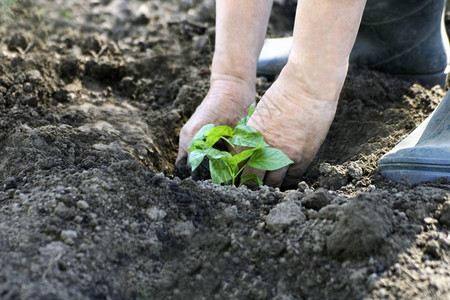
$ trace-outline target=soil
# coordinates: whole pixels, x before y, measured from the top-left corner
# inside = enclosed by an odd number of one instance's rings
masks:
[[[182,171],[174,169],[179,131],[207,91],[214,40],[214,5],[212,1],[76,0],[1,1],[0,48],[0,299],[390,299],[450,299],[450,184],[442,180],[413,186],[396,184],[382,178],[376,168],[377,160],[432,112],[444,95],[440,87],[430,89],[380,73],[352,65],[342,93],[337,114],[327,139],[298,188],[286,191],[265,187],[258,190],[215,185],[209,180],[195,180]],[[292,14],[292,2],[276,1],[268,34],[273,37],[289,34]],[[258,98],[270,86],[271,82],[261,77],[258,81]]]

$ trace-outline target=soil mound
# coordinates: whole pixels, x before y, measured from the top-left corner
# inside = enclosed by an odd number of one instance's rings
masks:
[[[432,112],[444,95],[441,88],[430,89],[356,66],[351,66],[342,94],[337,114],[327,139],[298,188],[286,191],[264,187],[259,190],[213,185],[210,180],[194,180],[181,170],[174,174],[179,129],[193,112],[207,91],[214,40],[214,7],[212,2],[195,0],[143,1],[102,0],[82,1],[21,0],[1,2],[0,47],[0,299],[424,299],[447,299],[450,292],[450,184],[441,181],[413,186],[394,184],[382,178],[376,168],[376,161]],[[292,14],[292,2],[276,1],[269,30],[271,37],[288,34],[292,20],[283,16]],[[271,83],[262,77],[258,79],[258,96],[262,95]]]

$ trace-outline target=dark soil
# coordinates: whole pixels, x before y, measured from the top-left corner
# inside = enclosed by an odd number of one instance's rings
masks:
[[[173,175],[179,130],[207,92],[214,38],[214,9],[212,1],[186,0],[181,1],[107,0],[75,1],[22,0],[13,5],[1,4],[0,45],[0,299],[381,299],[450,299],[450,184],[442,181],[411,186],[396,184],[382,178],[376,168],[377,160],[433,111],[445,93],[438,87],[431,89],[352,65],[344,87],[335,121],[325,142],[298,189],[285,191],[264,187],[257,191],[214,185],[208,180],[181,179]],[[268,34],[279,37],[288,33],[293,20],[280,15],[292,12],[292,4],[277,1]],[[258,96],[262,95],[272,82],[258,78]]]

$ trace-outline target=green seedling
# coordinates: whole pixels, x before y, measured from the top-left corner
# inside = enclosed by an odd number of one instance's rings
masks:
[[[276,170],[293,163],[280,149],[272,148],[264,141],[263,135],[253,128],[246,124],[253,112],[256,106],[252,105],[247,116],[241,119],[234,129],[226,125],[214,126],[214,124],[209,124],[202,127],[193,138],[189,148],[190,154],[189,160],[193,172],[201,163],[206,156],[209,160],[209,168],[212,181],[217,184],[228,183],[235,185],[237,179],[244,169],[248,166],[268,171]],[[241,147],[247,149],[234,155],[229,152],[213,148],[219,140],[223,140],[233,149],[237,147]],[[240,177],[240,186],[247,181],[255,181],[260,187],[263,183],[256,174],[251,174]]]

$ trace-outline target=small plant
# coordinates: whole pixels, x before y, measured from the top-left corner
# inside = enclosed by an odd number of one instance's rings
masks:
[[[246,125],[256,106],[252,105],[247,116],[241,119],[234,129],[226,125],[214,126],[214,124],[209,124],[202,127],[193,138],[189,148],[190,154],[189,161],[193,171],[200,165],[206,156],[209,160],[209,167],[212,181],[217,184],[228,183],[235,185],[237,179],[247,165],[255,168],[270,171],[279,169],[293,163],[280,149],[272,148],[264,141],[263,135],[253,128]],[[234,155],[229,152],[214,148],[214,146],[219,140],[223,140],[233,148],[239,146],[247,149]],[[240,177],[240,186],[247,181],[255,181],[260,187],[263,183],[260,178],[254,174],[251,174]]]

